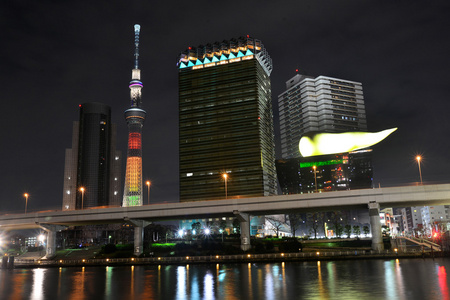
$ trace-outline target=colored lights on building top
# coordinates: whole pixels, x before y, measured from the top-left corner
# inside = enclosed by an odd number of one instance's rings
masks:
[[[223,54],[219,57],[214,55],[212,59],[206,57],[203,59],[195,59],[195,65],[192,60],[184,59],[179,63],[179,69],[191,67],[195,70],[195,69],[199,69],[205,67],[210,67],[230,63],[238,62],[243,60],[254,59],[254,53],[250,50],[245,51],[247,52],[238,51],[236,55],[232,53],[228,54]]]

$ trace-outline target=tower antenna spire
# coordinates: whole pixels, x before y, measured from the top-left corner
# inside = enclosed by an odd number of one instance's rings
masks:
[[[135,24],[134,26],[135,36],[135,55],[134,53],[135,59],[135,69],[137,69],[139,68],[138,64],[139,54],[139,42],[140,26],[139,24]]]

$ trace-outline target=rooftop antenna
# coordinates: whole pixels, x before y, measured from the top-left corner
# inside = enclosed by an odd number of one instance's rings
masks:
[[[135,24],[134,26],[135,36],[135,55],[134,53],[135,59],[135,69],[137,69],[139,68],[138,64],[139,52],[139,42],[140,26],[139,24]]]

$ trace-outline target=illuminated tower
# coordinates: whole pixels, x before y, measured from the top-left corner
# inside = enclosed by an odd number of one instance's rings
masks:
[[[122,207],[134,206],[140,206],[143,204],[142,185],[142,130],[145,119],[146,113],[141,107],[141,92],[143,85],[140,79],[140,70],[138,65],[139,53],[139,41],[140,25],[134,25],[135,35],[135,63],[134,68],[132,71],[132,79],[129,86],[131,99],[130,108],[125,111],[125,118],[129,129],[127,157],[125,181],[124,193]]]

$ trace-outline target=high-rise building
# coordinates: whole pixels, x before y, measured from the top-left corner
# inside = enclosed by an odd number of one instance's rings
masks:
[[[307,133],[314,132],[335,132],[358,131],[367,131],[365,109],[363,96],[362,83],[324,76],[320,76],[315,78],[298,74],[286,82],[286,91],[279,95],[278,99],[280,122],[281,143],[282,159],[288,159],[300,156],[298,145],[301,136]]]
[[[109,106],[99,103],[85,103],[80,106],[80,117],[79,122],[74,122],[73,129],[72,148],[66,150],[64,178],[63,199],[63,210],[68,210],[81,209],[89,207],[108,206],[116,206],[120,205],[120,160],[121,152],[116,150],[116,125],[111,123],[111,110]]]
[[[366,149],[346,153],[308,157],[301,157],[299,146],[300,138],[304,135],[319,132],[325,132],[334,133],[352,131],[367,131],[366,117],[361,83],[352,81],[323,76],[313,77],[297,74],[286,82],[286,91],[278,96],[280,124],[282,159],[276,161],[279,181],[283,194],[367,188],[371,188],[373,172],[371,160],[372,150]]]
[[[126,207],[131,206],[139,206],[143,205],[142,173],[142,131],[146,113],[141,107],[141,92],[143,85],[140,78],[140,71],[138,63],[139,55],[139,43],[140,25],[134,25],[135,37],[135,59],[134,68],[132,71],[132,79],[129,86],[131,101],[130,108],[125,111],[125,117],[128,127],[128,144],[126,168],[124,192],[122,206]]]
[[[180,55],[177,65],[179,69],[179,139],[180,181],[180,202],[189,201],[275,195],[277,191],[277,182],[276,175],[270,74],[272,70],[272,61],[261,41],[247,36],[197,47],[190,47]]]

